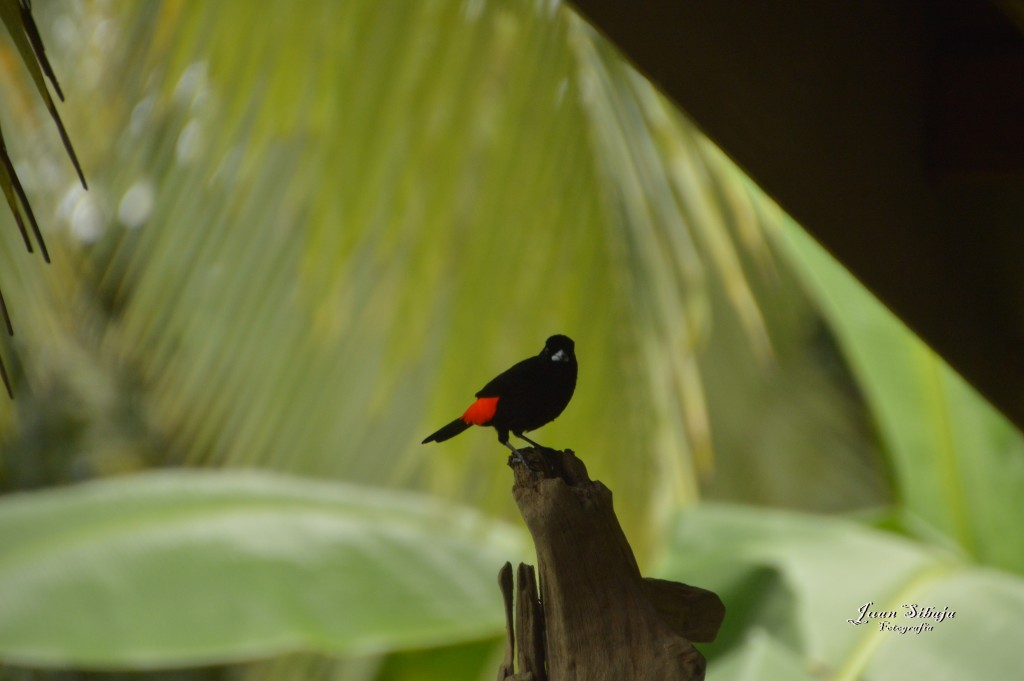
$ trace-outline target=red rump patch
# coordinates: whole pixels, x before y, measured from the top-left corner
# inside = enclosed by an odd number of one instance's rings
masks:
[[[477,399],[464,413],[460,419],[466,423],[477,425],[485,425],[491,421],[495,414],[499,397],[483,397]]]

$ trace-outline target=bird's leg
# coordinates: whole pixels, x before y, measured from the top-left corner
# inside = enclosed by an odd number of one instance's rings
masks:
[[[524,465],[529,468],[531,468],[530,464],[525,458],[520,451],[507,441],[502,443],[511,450],[515,459],[520,463]]]
[[[498,429],[498,438],[499,442],[511,450],[514,456],[517,460],[525,465],[526,461],[522,454],[509,441],[509,430]]]
[[[541,445],[527,437],[521,432],[515,432],[516,437],[525,441],[537,448],[545,450],[550,450],[551,448]]]
[[[517,461],[531,470],[535,470],[533,466],[528,462],[521,452],[512,445],[509,441],[509,430],[498,430],[498,439],[500,443],[504,445],[512,451],[514,457]]]

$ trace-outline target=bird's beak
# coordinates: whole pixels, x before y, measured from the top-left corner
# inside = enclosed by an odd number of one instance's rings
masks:
[[[560,349],[554,353],[551,357],[551,361],[561,362],[568,361],[569,358],[565,351]]]

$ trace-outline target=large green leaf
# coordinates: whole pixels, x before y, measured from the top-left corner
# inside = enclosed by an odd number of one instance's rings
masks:
[[[899,499],[911,530],[933,538],[937,532],[983,563],[1024,572],[1024,533],[1020,532],[1020,520],[1024,515],[1024,438],[1022,434],[797,226],[787,221],[784,242],[789,247],[793,263],[804,276],[832,324],[871,407],[895,474]]]
[[[494,636],[503,629],[503,612],[494,574],[503,561],[524,556],[523,532],[428,498],[253,472],[216,474],[179,471],[147,474],[53,491],[19,494],[0,503],[0,656],[7,661],[46,666],[103,667],[154,667],[230,661],[296,651],[351,653],[454,643]]]
[[[741,643],[736,649],[709,666],[707,677],[708,681],[776,681],[782,679],[789,681],[815,681],[815,677],[798,654],[788,648],[763,627],[756,626],[750,629]]]
[[[720,593],[728,612],[719,640],[707,648],[711,656],[709,680],[794,678],[780,672],[795,659],[815,676],[841,681],[901,681],[917,677],[943,681],[974,679],[997,681],[1019,679],[1018,643],[1024,626],[1024,579],[1000,571],[977,567],[946,551],[846,520],[746,507],[704,504],[682,514],[660,575],[700,585]],[[858,626],[849,622],[867,602],[872,610],[898,612],[888,623],[909,628],[925,622],[930,628],[917,633],[882,630],[880,618]],[[904,604],[955,611],[955,617],[941,621],[908,617]],[[764,660],[765,668],[751,667],[751,660]],[[716,677],[719,664],[728,672]]]
[[[501,640],[476,642],[459,646],[427,650],[401,652],[390,655],[381,667],[377,681],[450,681],[456,679],[460,681],[489,681],[495,677],[495,670],[500,666],[506,644],[503,636]]]

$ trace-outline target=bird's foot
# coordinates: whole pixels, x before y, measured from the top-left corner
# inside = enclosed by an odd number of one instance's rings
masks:
[[[543,472],[543,467],[537,462],[529,460],[519,449],[509,448],[512,449],[512,453],[509,457],[508,463],[509,467],[514,469],[516,464],[522,465],[532,472]]]

